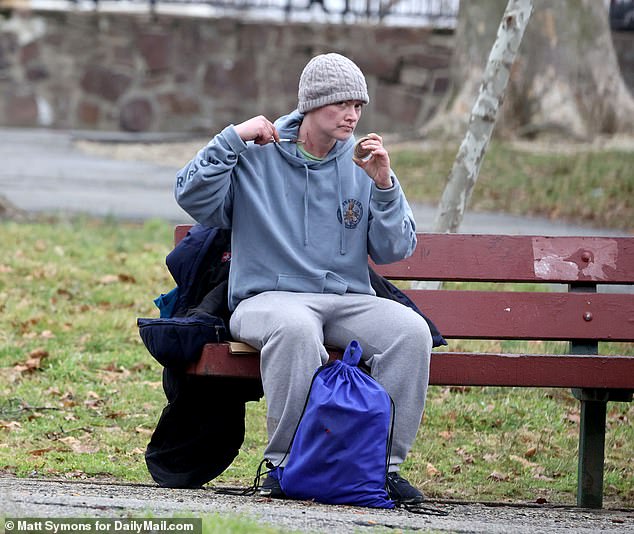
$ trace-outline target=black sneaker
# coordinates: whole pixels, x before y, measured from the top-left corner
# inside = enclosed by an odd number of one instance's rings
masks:
[[[423,493],[412,485],[397,472],[390,472],[387,476],[387,486],[389,497],[397,503],[400,504],[417,504],[425,501],[425,497]]]
[[[264,480],[258,489],[259,495],[265,497],[282,499],[286,497],[281,487],[278,479],[274,477],[269,474]]]

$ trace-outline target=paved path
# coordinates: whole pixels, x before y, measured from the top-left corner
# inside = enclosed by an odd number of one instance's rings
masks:
[[[434,503],[450,514],[444,517],[414,514],[403,510],[380,510],[341,506],[329,506],[300,501],[283,501],[260,498],[220,495],[210,490],[168,490],[146,485],[135,485],[5,478],[0,478],[0,516],[13,517],[142,517],[151,512],[155,517],[169,517],[178,513],[196,517],[201,514],[228,513],[241,515],[261,523],[267,523],[297,532],[340,534],[371,532],[382,533],[406,530],[428,532],[476,533],[551,534],[594,534],[600,532],[624,534],[634,532],[634,510],[610,510],[594,511],[561,506],[527,504],[521,505],[508,505],[473,503]]]
[[[43,212],[88,213],[100,216],[112,216],[133,220],[142,220],[155,217],[174,222],[187,222],[192,220],[174,201],[172,191],[177,168],[145,161],[125,161],[87,153],[77,148],[72,132],[30,129],[0,129],[0,192],[19,208],[31,212]],[[461,233],[492,233],[554,235],[627,235],[623,232],[591,228],[538,218],[519,217],[497,214],[467,212],[461,228]],[[436,206],[412,204],[419,232],[432,230]],[[133,138],[121,136],[122,141]],[[92,139],[100,139],[94,134]]]

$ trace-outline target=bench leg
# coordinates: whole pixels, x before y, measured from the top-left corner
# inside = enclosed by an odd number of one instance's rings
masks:
[[[581,405],[579,447],[578,474],[577,503],[579,507],[594,508],[602,508],[603,498],[604,455],[605,437],[605,432],[607,405],[607,401],[585,400],[581,399]]]
[[[603,484],[607,405],[608,401],[615,402],[632,402],[634,397],[634,391],[626,390],[584,389],[573,388],[572,393],[581,403],[579,447],[577,504],[581,507],[592,508],[602,508],[603,500]]]

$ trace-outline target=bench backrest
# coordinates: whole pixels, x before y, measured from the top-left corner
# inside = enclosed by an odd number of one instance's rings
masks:
[[[585,341],[634,341],[634,296],[633,292],[616,293],[595,292],[598,287],[617,284],[634,285],[634,237],[557,237],[420,233],[415,253],[410,258],[393,264],[373,267],[388,279],[410,281],[499,282],[519,282],[543,285],[544,291],[524,291],[502,285],[502,290],[412,289],[404,290],[421,309],[431,317],[445,337],[459,339],[570,340],[582,347]],[[175,231],[176,243],[185,236],[190,225],[178,225]],[[567,284],[569,291],[553,288],[553,284]]]

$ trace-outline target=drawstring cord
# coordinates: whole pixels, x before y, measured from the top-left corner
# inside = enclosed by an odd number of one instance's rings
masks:
[[[346,255],[345,236],[345,218],[343,202],[342,188],[340,166],[340,162],[338,156],[335,160],[337,177],[338,195],[338,206],[341,214],[340,227],[340,255]]]
[[[256,495],[255,494],[260,486],[260,481],[263,476],[268,474],[276,468],[267,459],[263,459],[259,465],[253,482],[251,486],[244,488],[238,488],[222,487],[214,488],[215,493],[227,495],[246,496]],[[263,472],[262,469],[266,463],[267,470]]]
[[[304,166],[305,172],[305,180],[304,203],[304,246],[308,246],[308,217],[309,187],[309,171],[308,166],[305,162]]]

